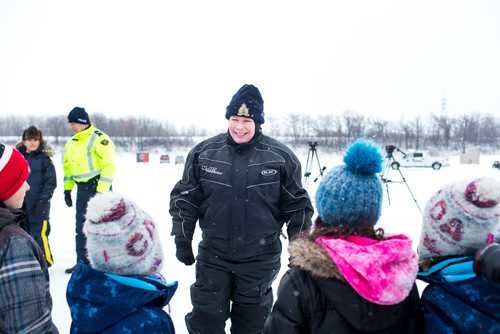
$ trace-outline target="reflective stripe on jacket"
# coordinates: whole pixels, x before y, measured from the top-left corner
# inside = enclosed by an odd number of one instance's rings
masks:
[[[115,161],[116,151],[115,145],[108,135],[99,130],[91,124],[88,128],[73,135],[71,139],[65,144],[65,149],[63,162],[64,176],[64,190],[71,190],[74,186],[74,182],[85,182],[96,176],[101,175],[97,187],[97,192],[104,192],[109,191],[116,171],[116,165]]]

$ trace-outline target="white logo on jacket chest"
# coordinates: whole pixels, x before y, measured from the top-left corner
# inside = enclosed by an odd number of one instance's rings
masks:
[[[271,176],[277,174],[277,170],[273,169],[265,169],[267,170],[262,170],[261,173],[263,176]]]
[[[206,172],[209,173],[218,175],[222,175],[223,173],[219,171],[218,171],[216,167],[212,167],[203,165],[201,166],[201,170]]]

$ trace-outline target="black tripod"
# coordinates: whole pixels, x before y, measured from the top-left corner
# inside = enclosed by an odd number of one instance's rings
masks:
[[[316,148],[317,144],[317,142],[309,142],[309,150],[306,162],[305,172],[303,182],[304,188],[308,188],[309,177],[312,173],[312,165],[315,157],[318,165],[319,171],[318,175],[314,180],[315,183],[318,180],[320,176],[323,176],[323,172],[325,171],[326,167],[321,167],[321,166]]]
[[[416,205],[420,212],[422,212],[417,202],[417,201],[400,169],[400,164],[394,159],[393,155],[393,151],[396,150],[400,152],[405,156],[406,154],[395,146],[393,145],[387,145],[386,150],[387,154],[385,158],[383,170],[380,176],[382,181],[386,187],[387,196],[389,205],[390,203],[389,186],[388,188],[389,183],[405,183],[406,186]],[[402,181],[393,181],[389,179],[389,172],[392,168],[392,170],[397,170],[399,173]]]

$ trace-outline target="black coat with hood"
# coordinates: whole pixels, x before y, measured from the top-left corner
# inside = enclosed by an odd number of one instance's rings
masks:
[[[49,219],[50,213],[50,200],[57,185],[57,181],[55,168],[51,158],[54,153],[52,147],[46,142],[42,140],[37,151],[28,153],[25,146],[21,143],[17,144],[16,148],[18,149],[28,162],[30,167],[30,174],[27,179],[30,189],[26,194],[23,205],[23,209],[27,216],[28,222],[38,222]],[[41,206],[40,214],[36,214],[37,205]]]
[[[301,165],[294,153],[288,147],[258,131],[252,140],[245,144],[236,144],[228,133],[223,133],[199,143],[188,154],[182,180],[177,183],[171,192],[170,211],[173,218],[172,234],[177,241],[191,243],[197,220],[202,231],[204,240],[216,240],[222,253],[236,255],[255,254],[264,244],[278,239],[284,222],[286,223],[288,236],[293,236],[310,228],[313,210],[311,202],[306,190],[301,186]]]
[[[423,332],[423,318],[420,300],[416,284],[411,289],[408,296],[402,302],[392,305],[381,305],[368,301],[355,291],[342,275],[336,265],[324,250],[312,241],[305,238],[301,238],[294,241],[290,246],[291,261],[292,267],[283,276],[278,289],[278,299],[273,307],[273,311],[267,320],[263,333],[303,334],[342,333],[382,333],[407,334]]]

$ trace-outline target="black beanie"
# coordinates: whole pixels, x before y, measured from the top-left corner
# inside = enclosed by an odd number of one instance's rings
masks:
[[[247,117],[253,119],[255,123],[262,124],[264,123],[264,111],[263,100],[259,90],[255,86],[246,84],[244,84],[232,98],[230,103],[226,109],[226,113],[225,118],[228,119],[232,116],[236,116]]]
[[[90,123],[89,115],[87,113],[84,108],[78,107],[74,107],[68,115],[68,122],[71,123],[76,123],[89,125]]]

